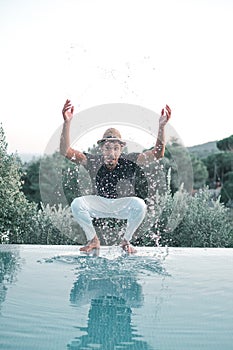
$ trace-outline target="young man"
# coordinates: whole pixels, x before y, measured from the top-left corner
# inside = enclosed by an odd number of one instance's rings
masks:
[[[60,144],[60,152],[69,159],[77,164],[81,164],[88,170],[93,184],[94,194],[75,198],[71,204],[73,216],[83,229],[86,235],[88,243],[79,250],[88,253],[100,247],[100,242],[96,234],[95,228],[92,223],[92,218],[107,218],[109,217],[127,220],[127,226],[121,244],[122,249],[130,254],[136,252],[135,248],[130,244],[131,238],[144,219],[146,212],[146,205],[143,199],[138,197],[134,188],[136,175],[140,168],[140,165],[144,165],[164,156],[165,148],[165,126],[171,116],[171,110],[168,105],[162,110],[159,122],[159,128],[157,140],[153,149],[142,153],[123,154],[122,152],[126,143],[122,140],[120,132],[114,128],[110,128],[105,131],[102,139],[98,141],[102,154],[96,156],[75,150],[70,147],[70,127],[74,112],[74,108],[70,100],[66,100],[62,112],[64,121]],[[122,194],[122,183],[124,190]]]

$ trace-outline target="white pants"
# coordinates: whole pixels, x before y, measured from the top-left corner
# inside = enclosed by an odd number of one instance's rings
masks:
[[[107,218],[126,219],[127,223],[126,230],[123,238],[129,241],[132,237],[134,233],[139,226],[142,222],[145,216],[146,212],[146,205],[144,201],[140,198],[136,197],[129,197],[114,199],[112,199],[94,195],[90,195],[86,196],[75,198],[71,204],[71,208],[73,215],[75,219],[83,229],[86,235],[88,241],[94,238],[96,232],[92,222],[92,218]]]

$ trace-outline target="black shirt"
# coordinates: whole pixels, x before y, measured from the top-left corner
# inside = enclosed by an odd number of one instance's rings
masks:
[[[121,154],[121,155],[116,166],[113,170],[109,170],[104,163],[102,155],[92,155],[88,153],[84,153],[87,159],[87,163],[85,166],[90,175],[91,180],[94,194],[107,198],[116,198],[132,196],[137,196],[145,199],[147,193],[148,187],[144,172],[142,170],[136,163],[137,158],[140,153]]]

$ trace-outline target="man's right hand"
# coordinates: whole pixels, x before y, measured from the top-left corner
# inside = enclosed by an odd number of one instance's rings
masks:
[[[62,112],[63,117],[65,122],[69,122],[73,118],[74,106],[72,106],[71,101],[67,99],[64,105]]]

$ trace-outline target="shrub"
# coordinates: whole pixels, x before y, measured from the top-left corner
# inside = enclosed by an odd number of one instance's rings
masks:
[[[7,155],[7,144],[2,126],[0,126],[0,234],[0,243],[25,243],[25,235],[28,235],[30,243],[34,241],[34,223],[35,215],[37,211],[37,207],[35,203],[30,203],[21,191],[22,184],[21,179],[21,174],[19,170],[19,158],[15,155]]]
[[[231,212],[220,202],[220,198],[215,202],[211,197],[211,193],[208,188],[200,189],[193,197],[181,188],[173,196],[169,190],[163,196],[158,196],[152,207],[148,206],[148,212],[147,221],[151,220],[152,214],[154,223],[144,234],[143,229],[149,223],[144,222],[137,235],[135,243],[150,246],[155,246],[159,237],[161,246],[168,245],[178,247],[233,247],[233,232]]]
[[[173,231],[173,242],[175,246],[198,247],[233,247],[233,233],[232,220],[230,216],[230,212],[220,201],[220,197],[215,201],[211,198],[211,194],[207,188],[198,191],[194,196],[188,199],[188,203],[187,210],[183,219],[179,226]]]
[[[172,234],[175,229],[181,222],[187,208],[187,200],[189,196],[187,192],[183,190],[183,186],[173,195],[170,189],[169,185],[165,193],[161,193],[157,190],[154,196],[147,200],[147,208],[148,208],[146,217],[142,224],[137,231],[135,239],[135,244],[150,246],[154,246],[159,244],[166,245],[173,245]]]
[[[45,207],[41,204],[42,209],[38,211],[37,219],[38,225],[38,244],[52,244],[56,245],[61,244],[83,244],[85,236],[81,228],[75,223],[73,218],[69,207],[65,207],[63,208],[61,204],[57,206],[50,206],[48,203]]]

